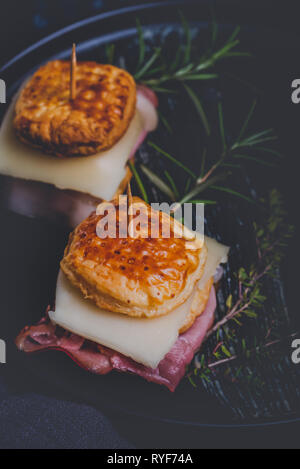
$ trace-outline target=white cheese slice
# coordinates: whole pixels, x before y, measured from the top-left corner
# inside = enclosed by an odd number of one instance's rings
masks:
[[[141,319],[106,311],[99,308],[88,300],[83,298],[81,294],[66,278],[60,271],[57,282],[55,311],[48,314],[53,322],[70,331],[95,342],[108,347],[130,357],[136,361],[154,369],[172,347],[178,338],[178,332],[183,324],[191,306],[193,293],[185,303],[167,315],[152,319]],[[225,260],[229,249],[213,240],[207,239],[208,255],[204,275],[207,279],[214,275],[217,265]]]
[[[205,236],[205,243],[207,247],[208,253],[204,271],[203,275],[199,282],[198,286],[199,286],[200,290],[203,289],[210,277],[214,275],[219,265],[227,262],[229,247],[223,245],[216,241],[216,240],[209,237]]]
[[[143,122],[138,110],[125,134],[110,150],[94,155],[86,157],[58,158],[44,154],[40,151],[24,144],[16,138],[12,125],[16,98],[15,96],[2,122],[0,130],[0,174],[28,180],[38,181],[54,185],[60,189],[67,189],[79,191],[106,200],[111,200],[125,175],[125,166],[143,130]]]
[[[132,358],[136,361],[155,368],[172,346],[178,337],[178,331],[186,316],[191,299],[169,314],[161,317],[152,319],[142,318],[136,318],[100,309],[90,301],[83,298],[79,290],[72,286],[60,270],[57,283],[55,307],[55,311],[49,313],[50,319],[64,328],[88,339],[117,351]]]

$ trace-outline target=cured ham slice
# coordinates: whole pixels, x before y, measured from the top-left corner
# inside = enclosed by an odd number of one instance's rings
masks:
[[[173,392],[185,374],[186,367],[192,360],[195,353],[201,345],[207,332],[213,323],[216,306],[216,297],[214,287],[212,287],[207,305],[204,311],[195,321],[190,329],[180,335],[172,348],[161,361],[155,369],[143,365],[111,349],[102,346],[71,333],[51,323],[47,312],[46,316],[35,326],[25,327],[16,339],[16,344],[19,349],[25,352],[30,353],[46,350],[59,350],[66,353],[81,367],[91,372],[102,375],[114,370],[133,373],[142,377],[148,381],[163,385]]]

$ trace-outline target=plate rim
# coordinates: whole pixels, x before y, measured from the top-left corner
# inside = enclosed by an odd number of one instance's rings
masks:
[[[177,5],[182,5],[182,7],[199,4],[198,0],[168,0],[168,2],[157,1],[149,3],[144,3],[137,5],[132,5],[101,13],[75,22],[65,27],[61,28],[32,44],[14,56],[0,67],[0,73],[6,72],[11,67],[31,53],[54,40],[61,37],[66,34],[91,24],[103,21],[107,19],[115,17],[155,8],[170,8]],[[114,409],[125,414],[150,420],[163,422],[169,424],[184,425],[186,426],[208,428],[249,428],[268,427],[276,425],[282,425],[296,423],[300,422],[300,418],[295,417],[270,420],[265,419],[256,423],[234,423],[230,424],[204,423],[194,421],[174,419],[165,417],[152,416],[142,412],[127,410],[117,405],[115,406],[109,403],[105,403],[109,408]]]
[[[132,13],[149,9],[167,7],[178,5],[184,6],[190,4],[190,5],[200,3],[196,0],[168,0],[168,3],[164,3],[160,1],[157,1],[149,3],[143,3],[139,5],[132,5],[109,11],[106,11],[83,19],[70,24],[51,33],[35,42],[14,56],[0,67],[0,73],[5,72],[5,71],[27,55],[44,45],[66,34],[85,26],[117,16],[119,16],[128,13]]]

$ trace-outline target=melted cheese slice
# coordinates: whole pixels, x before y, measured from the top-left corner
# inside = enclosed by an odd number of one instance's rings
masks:
[[[14,109],[16,98],[14,98],[2,122],[0,133],[0,174],[28,180],[38,181],[54,185],[60,189],[67,189],[79,191],[106,200],[111,200],[125,176],[125,166],[143,130],[143,122],[138,110],[136,113],[125,135],[109,150],[92,156],[61,159],[44,154],[40,151],[24,144],[18,140],[14,133],[13,124]]]
[[[130,357],[136,361],[152,368],[156,368],[159,363],[172,347],[178,338],[179,331],[185,320],[190,310],[194,294],[190,296],[186,302],[167,315],[152,319],[141,319],[111,312],[101,309],[88,300],[83,298],[81,294],[66,278],[60,270],[57,283],[55,312],[48,312],[51,320],[65,329],[95,342],[108,347]],[[206,238],[208,254],[204,275],[207,279],[214,275],[216,269],[219,264],[226,261],[228,248],[210,239]],[[197,287],[201,287],[202,278]]]
[[[205,243],[207,247],[208,253],[204,271],[203,275],[198,284],[199,289],[202,290],[205,286],[208,281],[215,273],[219,265],[227,262],[228,258],[229,247],[223,245],[218,242],[214,239],[205,236]]]

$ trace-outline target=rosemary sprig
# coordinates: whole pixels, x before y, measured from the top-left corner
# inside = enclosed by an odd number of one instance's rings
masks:
[[[222,191],[227,193],[238,197],[247,201],[251,203],[254,203],[254,200],[249,197],[245,196],[245,195],[238,192],[230,188],[216,185],[211,185],[211,189],[216,190]]]
[[[227,178],[223,176],[230,176],[231,172],[228,168],[234,169],[236,159],[250,159],[255,162],[268,165],[270,164],[261,158],[257,158],[245,153],[250,149],[262,149],[258,146],[262,143],[262,140],[266,141],[275,140],[277,137],[272,133],[272,129],[266,130],[244,137],[246,131],[256,105],[256,101],[254,101],[238,135],[237,139],[230,145],[227,144],[223,112],[221,103],[218,104],[219,130],[221,142],[221,151],[219,159],[204,174],[204,164],[201,170],[201,176],[197,179],[196,184],[184,197],[179,203],[184,203],[204,189],[210,188],[216,190],[220,190],[241,198],[250,202],[254,202],[250,198],[230,188],[222,186],[216,185],[217,181]],[[244,151],[243,156],[239,153],[242,147]],[[223,172],[220,174],[220,169]],[[224,167],[226,172],[224,174]]]
[[[141,194],[146,203],[149,203],[149,201],[147,193],[142,181],[137,170],[136,171],[135,164],[130,160],[129,159],[128,164],[133,175],[135,179]]]
[[[207,363],[206,366],[209,370],[214,370],[223,365],[227,365],[235,361],[240,360],[247,359],[254,357],[260,359],[263,352],[264,353],[269,349],[282,344],[286,342],[291,339],[299,337],[300,331],[296,331],[283,338],[271,340],[261,344],[257,345],[253,348],[249,350],[246,346],[246,340],[244,339],[241,340],[242,346],[242,354],[240,355],[235,354],[231,355],[231,353],[224,353],[224,345],[218,344],[223,346],[223,352],[225,356],[224,358],[219,358],[218,360]],[[196,367],[199,369],[204,368],[205,360],[205,356],[201,355],[202,363],[201,365],[201,360],[197,359]],[[214,356],[220,357],[219,351],[215,351]],[[226,352],[229,349],[225,348]]]
[[[112,64],[114,63],[115,49],[115,45],[114,43],[110,43],[106,45],[106,56],[107,62],[108,64]]]
[[[157,175],[152,171],[144,165],[140,165],[140,167],[142,171],[155,186],[171,200],[174,201],[176,200],[175,192]]]
[[[215,377],[217,372],[222,371],[222,377],[230,377],[231,382],[242,382],[246,380],[246,384],[257,391],[262,389],[264,384],[263,377],[258,369],[254,374],[249,367],[250,362],[252,363],[257,362],[257,364],[261,363],[263,359],[271,360],[280,357],[283,346],[290,342],[294,338],[300,336],[298,331],[277,339],[261,341],[259,344],[254,337],[254,344],[252,348],[247,348],[247,342],[244,338],[240,340],[241,350],[239,354],[231,354],[226,345],[222,342],[218,343],[213,353],[215,359],[209,360],[204,354],[195,356],[193,367],[187,367],[186,377],[195,389],[197,386],[196,379],[210,383],[213,377]]]
[[[180,190],[175,191],[169,176],[166,176],[166,181],[159,177],[152,177],[155,175],[143,171],[153,184],[173,201],[176,199],[179,206],[196,198],[198,198],[199,194],[209,189],[217,192],[221,191],[254,204],[254,199],[232,188],[219,184],[231,176],[234,170],[240,170],[241,164],[244,160],[267,166],[274,166],[275,164],[264,159],[259,155],[254,156],[248,152],[258,151],[277,157],[278,153],[274,150],[261,146],[262,141],[264,142],[277,139],[272,129],[260,131],[247,135],[247,128],[254,111],[256,105],[256,101],[254,101],[235,140],[229,144],[227,141],[223,111],[221,103],[218,104],[220,151],[219,159],[207,169],[207,160],[213,160],[214,155],[208,155],[209,151],[207,147],[204,148],[201,160],[200,176],[198,178],[194,172],[177,158],[152,141],[148,141],[148,145],[156,151],[158,155],[165,157],[182,170],[189,176],[183,195],[179,198]],[[210,130],[208,123],[206,127]]]
[[[142,78],[151,68],[151,67],[156,61],[160,55],[161,53],[161,47],[157,48],[156,48],[154,52],[151,56],[146,62],[142,64],[140,69],[138,70],[134,76],[136,80],[142,82],[140,83],[146,84],[146,81],[143,81]],[[157,83],[158,85],[161,83]]]
[[[142,28],[139,22],[137,24],[139,43],[139,64],[138,69],[135,75],[135,79],[148,86],[156,90],[162,85],[166,86],[171,86],[175,83],[183,83],[189,81],[209,80],[217,78],[218,74],[213,70],[216,63],[237,54],[236,48],[239,43],[237,36],[240,30],[239,26],[234,30],[232,34],[219,49],[215,49],[215,40],[212,48],[200,58],[193,56],[193,45],[191,29],[188,23],[182,14],[180,14],[182,26],[185,37],[185,42],[184,46],[180,45],[177,50],[173,62],[166,64],[163,60],[163,48],[157,48],[150,57],[145,58],[145,42]],[[238,51],[238,56],[248,56],[249,54]],[[150,68],[155,64],[155,69]],[[215,28],[215,22],[212,27]]]
[[[174,194],[174,200],[178,200],[179,198],[179,191],[173,178],[169,172],[167,171],[164,172],[164,173],[170,184]]]
[[[210,126],[205,112],[202,104],[199,97],[193,90],[190,86],[185,83],[183,83],[184,88],[194,104],[195,107],[199,115],[202,122],[207,135],[209,136],[211,132]]]
[[[278,274],[278,268],[285,254],[286,241],[293,235],[293,227],[285,223],[286,215],[281,196],[278,191],[272,190],[267,200],[262,201],[264,205],[264,222],[260,224],[254,223],[257,252],[257,259],[247,270],[241,267],[237,274],[238,284],[238,295],[234,301],[232,293],[226,298],[227,313],[206,333],[205,341],[215,335],[217,342],[212,354],[216,361],[207,360],[206,356],[197,354],[189,374],[194,374],[207,381],[211,372],[220,366],[241,359],[247,362],[251,358],[260,359],[265,352],[276,345],[281,344],[284,338],[270,340],[271,330],[267,332],[264,342],[258,344],[255,337],[253,347],[248,350],[245,338],[236,338],[236,331],[232,330],[231,326],[241,326],[243,318],[257,319],[266,299],[262,291],[264,278],[270,276],[275,278]],[[232,353],[224,341],[220,339],[222,330],[225,337],[231,341],[235,338],[240,346],[240,354]],[[298,333],[292,333],[289,338],[294,337]]]
[[[148,145],[157,151],[159,154],[164,156],[170,160],[182,169],[187,173],[193,178],[196,179],[196,176],[192,170],[175,158],[167,152],[159,147],[157,144],[151,141],[148,141]]]
[[[257,262],[251,265],[248,271],[244,268],[240,268],[238,275],[238,297],[233,305],[232,294],[227,298],[226,305],[228,310],[224,317],[211,328],[206,335],[206,339],[208,338],[229,322],[233,320],[240,320],[243,314],[251,318],[257,318],[257,310],[261,308],[267,298],[261,293],[262,287],[261,280],[268,275],[276,276],[276,270],[280,264],[284,254],[284,249],[286,245],[286,241],[292,236],[293,228],[285,223],[286,214],[283,208],[281,197],[277,190],[272,190],[267,201],[267,213],[269,214],[264,225],[260,226],[254,223],[257,249]]]
[[[162,113],[159,109],[157,110],[159,117],[160,121],[162,122],[164,126],[167,130],[169,134],[173,134],[173,130],[169,122],[165,116]]]
[[[137,17],[136,21],[136,25],[138,34],[139,44],[139,51],[138,68],[141,67],[142,63],[144,62],[145,54],[145,44],[143,32],[141,24],[139,19]]]
[[[199,58],[199,53],[192,37],[192,32],[189,24],[183,14],[179,12],[182,28],[184,35],[184,44],[180,44],[177,49],[174,57],[170,61],[165,61],[164,58],[168,53],[165,49],[164,44],[156,48],[148,54],[146,44],[144,32],[143,28],[139,19],[136,19],[136,24],[138,40],[138,56],[135,71],[129,70],[133,74],[136,81],[149,87],[158,93],[177,93],[178,86],[184,86],[185,90],[195,106],[202,120],[207,135],[210,134],[209,124],[199,97],[197,92],[191,85],[218,78],[219,74],[216,69],[216,65],[225,59],[235,57],[246,57],[251,54],[235,50],[239,44],[238,35],[240,31],[240,27],[236,27],[228,39],[221,45],[217,48],[217,41],[218,25],[213,17],[211,28],[212,39],[210,48],[203,54]],[[108,44],[106,47],[106,54],[108,63],[113,63],[115,54],[115,44]],[[121,65],[125,68],[125,62]]]
[[[203,123],[207,135],[210,135],[210,127],[201,102],[197,92],[190,85],[204,81],[218,79],[219,73],[215,70],[216,64],[225,59],[235,57],[245,57],[251,54],[237,51],[236,48],[239,44],[238,35],[240,31],[240,27],[236,27],[230,37],[218,49],[216,46],[218,28],[214,18],[211,25],[212,35],[212,40],[210,49],[205,52],[200,58],[192,39],[192,31],[184,15],[180,12],[181,23],[185,39],[184,44],[180,44],[172,61],[166,62],[164,59],[164,50],[163,46],[155,49],[149,57],[146,57],[146,53],[145,40],[142,27],[138,19],[137,26],[139,45],[139,51],[138,66],[135,75],[135,79],[141,83],[151,88],[158,93],[172,93],[176,92],[177,86],[182,85],[195,106]]]

